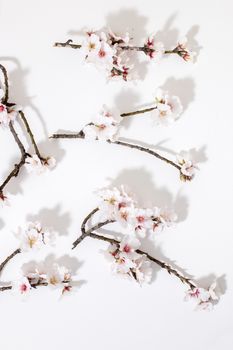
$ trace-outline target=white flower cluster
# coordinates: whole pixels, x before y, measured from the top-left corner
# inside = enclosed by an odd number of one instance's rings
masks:
[[[57,288],[61,289],[61,293],[62,295],[68,292],[71,292],[72,288],[72,276],[69,270],[65,266],[60,266],[55,262],[46,273],[46,269],[42,267],[35,268],[35,270],[31,272],[24,274],[23,276],[12,283],[12,289],[18,293],[25,295],[31,290],[39,286],[47,286],[54,289]]]
[[[183,110],[182,104],[181,103],[179,97],[170,95],[165,91],[161,89],[157,89],[156,95],[155,98],[155,105],[156,109],[152,112],[152,114],[155,119],[157,124],[163,125],[165,126],[169,125],[177,119],[178,119]]]
[[[109,140],[114,141],[116,138],[122,119],[120,115],[111,111],[110,109],[105,106],[103,106],[102,110],[96,115],[92,119],[90,123],[85,126],[82,130],[84,134],[86,139],[93,140],[100,140],[105,141]],[[178,119],[183,110],[179,97],[170,95],[166,92],[161,89],[157,89],[155,99],[155,101],[152,105],[154,108],[151,114],[157,125],[167,126]]]
[[[137,234],[143,237],[148,233],[154,236],[154,234],[160,232],[164,229],[173,225],[177,218],[176,214],[172,211],[161,209],[157,207],[149,208],[139,208],[133,198],[127,194],[122,186],[120,189],[115,188],[111,189],[105,189],[98,192],[102,202],[98,205],[102,216],[106,219],[114,220],[126,227],[132,230],[132,232]]]
[[[89,124],[85,126],[82,130],[84,134],[86,139],[91,140],[100,140],[105,141],[109,140],[113,141],[117,133],[118,129],[119,121],[118,122],[119,117],[113,115],[113,113],[104,106],[103,107],[103,108],[92,120]]]
[[[181,180],[185,181],[189,181],[193,179],[198,168],[194,161],[191,158],[191,154],[190,156],[189,152],[183,151],[178,155],[177,154],[177,159],[178,163],[181,167],[180,172],[181,176]]]
[[[137,249],[141,246],[139,240],[131,236],[125,236],[122,240],[119,245],[113,244],[109,246],[107,258],[112,262],[112,269],[114,273],[118,273],[122,275],[128,276],[134,279],[141,285],[144,283],[150,283],[152,275],[152,270],[150,262],[146,259],[146,256],[141,254],[137,253]]]
[[[33,172],[34,172],[39,175],[45,172],[54,168],[56,164],[56,162],[55,158],[51,157],[43,158],[39,158],[38,155],[34,154],[31,156],[29,156],[26,158],[25,165],[27,169],[30,173]]]
[[[186,296],[185,299],[186,301],[190,300],[195,302],[196,304],[196,310],[207,310],[209,311],[213,309],[214,303],[215,305],[219,298],[217,295],[215,291],[216,286],[216,282],[214,282],[209,288],[208,290],[203,288],[199,288],[197,287],[193,289],[191,289],[186,292]]]
[[[130,44],[131,39],[127,33],[123,36],[119,36],[114,33],[110,30],[105,32],[101,31],[88,31],[86,39],[83,42],[81,48],[85,61],[95,64],[97,67],[102,69],[106,71],[108,77],[114,78],[119,77],[126,81],[129,79],[129,74],[131,69],[134,65],[129,64],[129,55],[131,43]],[[149,38],[144,45],[143,50],[144,53],[152,58],[162,55],[164,51],[164,47],[162,43],[155,43],[154,38]],[[127,49],[122,49],[125,47]]]
[[[20,243],[20,249],[23,253],[24,252],[32,250],[38,250],[45,245],[53,245],[56,238],[56,233],[46,228],[43,228],[39,222],[30,222],[25,226],[27,227],[20,227],[16,233],[15,234],[16,238],[19,239]]]
[[[17,113],[17,107],[14,105],[10,107],[8,107],[2,103],[0,102],[0,126],[3,128],[5,128],[9,127],[10,122],[12,122],[16,119]],[[0,89],[0,101],[2,101],[3,95],[4,97],[4,93],[3,89]]]

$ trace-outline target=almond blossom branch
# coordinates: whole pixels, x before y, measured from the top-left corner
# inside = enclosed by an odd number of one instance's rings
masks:
[[[65,266],[61,266],[56,262],[50,262],[49,266],[43,263],[36,263],[34,267],[27,268],[24,266],[21,267],[22,273],[21,277],[5,286],[0,287],[0,291],[4,291],[13,289],[22,294],[26,294],[31,290],[39,286],[49,286],[52,288],[61,288],[62,295],[63,293],[70,292],[75,285],[71,272]],[[15,235],[20,241],[19,247],[0,264],[0,273],[7,263],[15,256],[20,253],[37,250],[42,248],[46,245],[53,245],[56,238],[56,233],[50,229],[44,227],[38,222],[29,222],[25,227],[19,228]]]
[[[146,252],[140,248],[141,244],[139,237],[144,237],[149,236],[154,239],[158,233],[171,226],[176,219],[176,215],[170,211],[162,209],[158,207],[146,208],[141,208],[133,196],[128,194],[125,190],[122,185],[119,190],[118,188],[100,190],[98,194],[101,200],[98,207],[89,213],[83,221],[81,228],[81,239],[74,242],[73,248],[77,246],[84,238],[88,237],[110,243],[107,251],[103,252],[107,260],[111,262],[112,271],[125,277],[128,277],[136,281],[141,285],[150,282],[152,277],[151,261],[170,274],[176,277],[189,288],[186,292],[185,300],[193,300],[196,304],[196,309],[203,310],[211,310],[218,300],[218,296],[215,291],[216,286],[216,282],[212,283],[208,289],[196,286],[195,282],[168,263],[160,260]],[[101,227],[114,222],[118,223],[125,229],[127,228],[128,233],[122,235],[122,238],[115,239],[111,234],[100,234],[96,231]],[[86,227],[87,224],[99,210],[99,214],[97,222],[104,218],[105,222],[100,222],[88,229]]]
[[[147,253],[139,249],[138,248],[135,252],[141,255],[145,256],[151,261],[158,265],[162,268],[166,270],[167,270],[168,273],[173,275],[180,279],[181,282],[186,284],[192,289],[196,288],[196,285],[188,278],[184,276],[170,265],[165,262],[161,261]],[[121,242],[115,239],[111,238],[92,232],[91,231],[88,235],[89,237],[111,243],[116,245],[119,246]]]
[[[154,51],[155,52],[157,51],[155,49],[144,46],[123,46],[119,45],[118,48],[122,50],[129,51],[134,51],[143,52],[147,55],[153,55]],[[83,45],[79,44],[74,44],[72,39],[69,39],[65,42],[55,42],[53,46],[56,47],[65,47],[75,49],[81,49]],[[167,54],[179,54],[176,47],[172,50],[166,50],[162,53]]]
[[[23,111],[17,108],[16,104],[8,102],[8,95],[9,91],[8,82],[8,77],[7,72],[4,66],[0,65],[0,69],[3,73],[4,77],[3,85],[4,83],[4,89],[0,89],[0,126],[4,129],[9,129],[12,134],[15,141],[19,149],[21,154],[21,158],[19,162],[15,164],[13,170],[11,170],[9,174],[0,186],[0,203],[4,202],[7,203],[7,196],[3,195],[3,190],[13,177],[17,177],[22,167],[26,165],[29,171],[33,171],[34,170],[38,173],[42,173],[42,172],[55,166],[55,160],[53,157],[49,157],[45,158],[41,156],[40,152],[31,129],[25,115]],[[14,123],[17,119],[18,115],[22,119],[26,132],[29,136],[31,142],[34,148],[35,154],[30,154],[27,152],[14,127]]]
[[[130,148],[139,150],[139,151],[147,153],[169,164],[174,167],[180,172],[181,172],[181,166],[177,164],[171,160],[148,148],[143,147],[138,145],[116,140],[117,141],[106,140],[109,144],[113,144],[122,146]],[[85,139],[85,135],[82,129],[80,132],[72,134],[63,134],[65,133],[58,134],[54,134],[49,138],[60,139],[74,139],[76,138],[81,139]]]
[[[108,78],[115,79],[121,78],[127,82],[130,78],[131,72],[133,65],[130,55],[126,55],[129,51],[142,52],[151,59],[158,59],[165,55],[172,54],[172,55],[176,54],[186,61],[190,61],[192,59],[193,53],[186,48],[186,40],[178,43],[174,49],[170,50],[165,50],[163,43],[156,41],[154,37],[150,37],[146,39],[143,46],[136,46],[132,44],[132,39],[128,32],[123,36],[118,36],[110,30],[105,31],[90,31],[86,32],[86,36],[82,44],[76,44],[70,39],[65,42],[57,42],[53,45],[56,47],[66,47],[74,49],[80,49],[80,53],[85,62],[93,64],[98,68],[105,72]],[[131,77],[133,79],[133,73]]]
[[[95,225],[88,230],[87,231],[85,227],[87,223],[92,217],[92,216],[100,209],[96,208],[91,212],[90,212],[84,220],[81,227],[82,234],[81,235],[73,244],[73,250],[84,238],[89,237],[107,242],[118,247],[120,247],[121,241],[117,240],[113,238],[107,237],[98,233],[93,232],[100,228],[110,223],[116,222],[113,220],[109,220]],[[140,249],[136,249],[135,252],[140,255],[144,256],[148,259],[167,271],[168,273],[173,275],[180,279],[181,282],[186,284],[192,289],[196,288],[196,285],[188,278],[175,269],[170,265],[165,262],[161,261]]]

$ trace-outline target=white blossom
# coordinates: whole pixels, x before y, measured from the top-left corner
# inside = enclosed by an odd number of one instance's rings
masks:
[[[83,41],[81,49],[82,52],[87,63],[88,62],[94,64],[98,68],[105,69],[108,73],[109,74],[110,73],[113,66],[113,57],[115,53],[115,49],[108,44],[106,34],[102,32],[88,32],[87,35],[86,39]]]
[[[144,283],[149,283],[151,282],[152,274],[152,270],[150,261],[148,261],[145,255],[141,255],[141,257],[136,260],[136,266],[135,270],[136,278],[140,285],[141,285]]]
[[[115,115],[109,110],[104,106],[100,113],[99,113],[92,119],[91,123],[90,123],[83,128],[83,131],[85,135],[85,138],[89,140],[102,140],[100,141],[114,140],[116,135],[118,131],[119,123],[119,116]]]
[[[219,297],[217,295],[215,291],[216,286],[216,282],[215,282],[211,284],[211,286],[207,289],[197,287],[192,289],[190,289],[186,292],[185,301],[190,300],[195,302],[196,304],[196,310],[207,310],[209,311],[213,309],[214,304],[218,301]]]
[[[28,156],[26,159],[25,165],[29,173],[34,172],[39,175],[48,171],[54,168],[56,164],[56,162],[55,158],[51,157],[43,158],[38,158],[40,157],[36,154],[31,155],[33,156]]]
[[[28,293],[31,289],[31,285],[27,277],[23,276],[22,277],[14,281],[13,280],[12,286],[12,290],[19,294],[24,295],[28,294]]]
[[[47,275],[48,285],[53,288],[59,288],[62,290],[62,294],[69,292],[72,290],[72,283],[71,285],[72,280],[72,276],[70,272],[66,267],[62,266],[60,266],[56,263],[54,263],[51,268]]]
[[[39,222],[29,222],[26,227],[20,227],[16,233],[15,234],[16,238],[18,238],[20,242],[20,247],[21,251],[24,251],[37,250],[44,246],[45,245],[53,245],[56,237],[55,233],[46,228],[43,228]]]
[[[155,120],[157,124],[161,125],[166,126],[170,125],[173,122],[178,119],[183,110],[180,100],[177,96],[171,96],[166,92],[160,89],[158,89],[156,93],[155,102],[155,107],[157,108],[152,111],[152,115]]]
[[[16,112],[13,107],[9,108],[7,108],[4,104],[0,103],[0,125],[2,128],[6,128],[9,127],[10,122],[13,122],[16,118],[17,114],[17,110]]]
[[[104,217],[114,220],[115,219],[118,212],[119,211],[124,208],[133,207],[134,205],[134,201],[132,197],[127,194],[123,186],[121,186],[120,189],[116,188],[111,189],[106,189],[98,191],[98,195],[101,199],[101,201],[99,204],[99,208]]]
[[[182,151],[181,153],[177,155],[177,159],[178,163],[181,167],[180,171],[181,175],[181,179],[185,181],[188,180],[192,180],[195,175],[196,171],[198,168],[197,166],[191,158],[191,155],[188,153],[190,152]]]
[[[124,236],[119,245],[113,244],[109,245],[108,253],[111,257],[112,267],[112,271],[115,273],[130,277],[134,279],[141,284],[145,283],[149,283],[151,279],[151,273],[150,262],[145,259],[146,257],[140,254],[136,251],[140,246],[139,240],[134,237],[126,235]]]

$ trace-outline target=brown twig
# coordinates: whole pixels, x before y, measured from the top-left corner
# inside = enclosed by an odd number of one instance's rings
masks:
[[[87,223],[92,217],[99,209],[100,208],[96,208],[92,211],[91,211],[83,221],[81,226],[81,230],[82,234],[73,242],[73,246],[72,249],[74,249],[77,245],[81,243],[81,241],[87,237],[93,230],[96,230],[110,223],[115,221],[108,220],[99,223],[94,226],[88,230],[86,232],[86,228],[85,227]]]
[[[110,223],[114,223],[114,220],[109,220],[98,224],[92,227],[88,230],[86,232],[85,226],[86,224],[98,210],[98,208],[96,208],[89,214],[87,216],[84,220],[81,227],[82,235],[80,236],[81,240],[76,240],[73,244],[73,250],[84,238],[88,237],[96,239],[110,243],[119,246],[120,243],[121,242],[113,238],[104,236],[93,232],[102,227]],[[146,256],[147,258],[148,259],[167,271],[168,273],[173,275],[180,279],[181,282],[186,284],[192,289],[196,287],[196,285],[192,281],[177,270],[167,263],[156,258],[155,258],[146,252],[142,251],[144,250],[137,249],[136,251],[138,254]]]
[[[2,102],[3,104],[7,104],[9,95],[9,90],[8,77],[6,69],[1,63],[0,65],[0,70],[2,71],[4,78],[4,90],[5,94],[3,98],[2,97]]]
[[[22,112],[24,111],[19,111],[19,114],[25,126],[27,132],[29,136],[35,151],[35,152],[40,159],[42,160],[44,159],[41,155],[38,147],[35,140],[34,136],[27,120],[24,113]]]
[[[139,150],[139,151],[147,153],[169,164],[179,170],[180,173],[181,169],[181,166],[163,156],[162,156],[158,153],[148,148],[143,147],[135,144],[127,143],[129,142],[117,141],[119,140],[115,141],[107,140],[108,143],[113,144],[119,145],[130,148]],[[85,135],[83,131],[81,130],[80,132],[72,134],[54,134],[49,138],[60,139],[58,138],[67,139],[72,139],[76,138],[83,139],[85,138]]]
[[[10,129],[15,141],[19,148],[21,153],[21,158],[19,162],[14,165],[14,168],[9,174],[0,186],[0,193],[2,193],[2,192],[5,187],[13,177],[17,177],[19,173],[21,168],[25,163],[26,158],[28,155],[28,153],[26,152],[24,147],[15,130],[12,123],[11,121],[9,125]]]
[[[125,113],[120,114],[120,116],[124,118],[125,117],[133,116],[135,115],[144,113],[153,111],[153,110],[157,109],[157,106],[153,107],[152,107],[144,109],[131,112]]]
[[[17,249],[4,260],[0,265],[0,274],[1,272],[7,263],[12,259],[13,259],[13,257],[22,252],[21,251],[19,248]]]
[[[70,39],[65,42],[55,42],[53,46],[56,47],[67,47],[75,49],[79,49],[83,46],[82,45],[76,44],[72,44],[73,40]]]

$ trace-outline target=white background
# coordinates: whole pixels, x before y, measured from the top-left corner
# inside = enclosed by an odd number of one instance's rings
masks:
[[[9,291],[0,294],[0,348],[6,350],[57,349],[148,349],[231,350],[233,346],[232,257],[232,65],[233,59],[232,36],[232,4],[231,0],[215,1],[155,0],[133,1],[109,1],[51,0],[47,1],[15,0],[2,0],[0,6],[1,62],[8,68],[11,86],[9,99],[23,106],[43,153],[56,156],[58,162],[56,170],[44,176],[28,176],[24,171],[7,188],[12,197],[11,208],[1,209],[0,226],[0,256],[2,260],[18,247],[12,231],[29,219],[38,217],[46,226],[52,226],[60,233],[57,247],[51,251],[44,251],[35,256],[19,255],[7,265],[2,275],[2,282],[14,279],[23,263],[34,259],[39,261],[52,254],[66,262],[77,273],[81,283],[77,293],[69,298],[58,301],[57,295],[44,288],[34,292],[27,302],[23,302]],[[182,268],[206,288],[216,277],[223,295],[213,313],[193,312],[192,305],[183,302],[185,287],[177,279],[154,267],[154,277],[151,285],[141,288],[134,283],[112,276],[108,264],[99,252],[106,247],[105,243],[87,239],[76,250],[71,251],[71,244],[78,234],[81,221],[98,203],[93,191],[107,185],[127,184],[136,194],[141,204],[174,207],[179,217],[177,228],[166,232],[145,248],[156,256]],[[148,145],[171,157],[182,149],[196,149],[195,155],[200,163],[200,171],[192,183],[181,183],[176,170],[148,155],[132,150],[100,143],[88,143],[82,140],[70,141],[48,141],[48,136],[59,129],[79,130],[103,104],[117,108],[123,113],[151,102],[157,86],[162,86],[181,97],[185,110],[180,120],[170,128],[157,128],[149,116],[138,117],[124,123],[120,136]],[[137,44],[142,44],[148,33],[156,32],[167,48],[174,47],[179,37],[187,35],[192,48],[202,47],[196,64],[187,64],[178,57],[169,57],[157,63],[149,63],[140,53],[140,81],[136,83],[109,83],[91,66],[82,66],[78,51],[53,47],[53,43],[71,38],[78,41],[83,27],[98,28],[109,26],[114,30],[131,31]],[[9,133],[0,131],[1,180],[18,158],[18,151]]]

